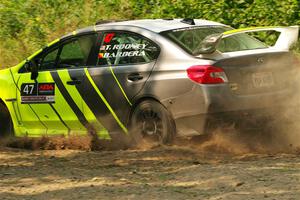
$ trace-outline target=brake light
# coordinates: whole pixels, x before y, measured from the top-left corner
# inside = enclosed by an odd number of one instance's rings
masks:
[[[195,82],[202,84],[215,84],[228,82],[227,76],[222,68],[215,67],[211,65],[195,65],[197,66],[192,66],[187,69],[187,74],[189,78]]]

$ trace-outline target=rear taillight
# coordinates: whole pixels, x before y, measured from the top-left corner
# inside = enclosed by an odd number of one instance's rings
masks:
[[[228,80],[224,71],[222,68],[215,67],[210,65],[195,65],[197,66],[192,66],[187,69],[187,74],[190,79],[198,83],[203,84],[215,84],[228,82]]]

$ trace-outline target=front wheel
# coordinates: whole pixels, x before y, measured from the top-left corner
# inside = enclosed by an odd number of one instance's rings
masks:
[[[7,108],[4,104],[0,103],[0,137],[10,136],[13,135],[13,125],[9,112]]]
[[[134,110],[131,117],[131,135],[134,136],[134,139],[137,144],[144,140],[152,142],[157,142],[161,144],[166,144],[171,143],[176,133],[175,123],[167,109],[163,105],[156,101],[152,100],[145,100],[137,105]]]

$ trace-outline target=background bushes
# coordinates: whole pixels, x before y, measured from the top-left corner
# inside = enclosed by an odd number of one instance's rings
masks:
[[[16,64],[47,43],[63,35],[76,29],[90,25],[101,19],[128,19],[151,18],[175,18],[184,17],[208,19],[230,25],[235,28],[251,26],[282,25],[293,25],[300,24],[300,2],[297,0],[238,0],[234,1],[230,0],[202,0],[198,1],[192,0],[186,0],[182,1],[176,0],[102,0],[18,0],[1,0],[0,5],[0,67],[9,66]]]

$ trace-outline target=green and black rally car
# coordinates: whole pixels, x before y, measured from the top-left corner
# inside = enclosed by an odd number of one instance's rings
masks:
[[[181,136],[202,134],[209,123],[210,116],[226,113],[241,113],[268,108],[281,103],[292,94],[293,78],[287,78],[297,70],[295,57],[288,48],[298,39],[298,27],[265,27],[236,30],[222,24],[206,20],[178,19],[169,20],[157,19],[155,20],[140,20],[104,23],[78,30],[54,41],[16,66],[0,71],[0,135],[8,134],[33,137],[37,136],[68,135],[73,134],[84,135],[91,126],[95,130],[100,138],[109,139],[117,133],[127,134],[132,127],[143,136],[154,138],[162,142],[169,142],[176,134]],[[248,32],[270,30],[280,33],[276,45],[270,46],[247,34]]]

